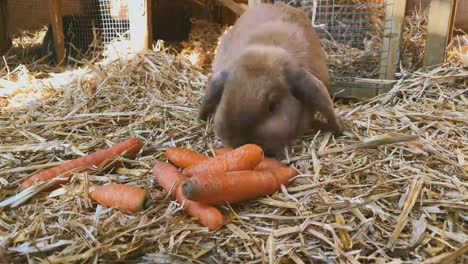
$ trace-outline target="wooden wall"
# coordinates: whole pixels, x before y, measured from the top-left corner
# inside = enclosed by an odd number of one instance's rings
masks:
[[[49,18],[47,1],[43,0],[9,0],[9,30],[10,34],[16,34],[20,30],[35,30],[40,29],[49,24]],[[82,12],[81,0],[62,0],[62,11],[64,15],[76,14]]]
[[[11,44],[11,40],[9,37],[7,25],[8,17],[8,4],[7,0],[0,0],[0,54],[4,51],[8,50],[10,48]]]

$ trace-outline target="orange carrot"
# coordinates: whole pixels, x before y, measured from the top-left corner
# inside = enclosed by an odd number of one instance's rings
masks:
[[[92,171],[91,166],[98,166],[104,162],[112,160],[117,156],[124,155],[125,157],[132,158],[138,153],[143,146],[143,143],[137,138],[131,138],[116,144],[109,148],[97,151],[91,154],[74,159],[60,165],[51,168],[33,175],[25,180],[20,186],[24,189],[29,187],[36,181],[46,181],[59,176],[67,178],[63,180],[57,181],[49,187],[43,191],[51,191],[70,181],[73,174],[69,171],[84,168],[89,171]]]
[[[279,168],[285,166],[281,162],[273,158],[265,157],[264,157],[263,161],[260,162],[257,167],[254,168],[255,171],[262,170],[274,169]],[[222,148],[214,149],[215,155],[222,155],[228,152],[233,150],[232,148],[228,147],[224,147]]]
[[[216,156],[221,155],[233,150],[233,148],[229,147],[221,147],[223,148],[214,149],[214,152]]]
[[[167,147],[166,150],[166,156],[170,162],[179,167],[185,168],[198,163],[204,160],[209,159],[209,157],[197,152],[193,151],[183,148]]]
[[[290,179],[299,173],[292,167],[282,167],[274,170],[252,171],[235,171],[211,175],[207,174],[194,176],[183,183],[181,188],[183,196],[187,199],[204,204],[214,205],[218,205],[226,203],[234,203],[272,194],[279,190],[282,185],[288,186]]]
[[[274,170],[278,168],[284,167],[284,164],[276,159],[265,157],[263,161],[258,164],[254,169],[254,171],[270,170]]]
[[[131,213],[135,213],[143,210],[149,207],[151,200],[150,200],[148,192],[144,189],[134,186],[127,185],[123,184],[108,184],[97,188],[92,192],[90,193],[90,197],[97,202],[102,205],[106,207],[117,207],[123,211]]]
[[[183,204],[184,210],[190,215],[197,218],[202,225],[208,227],[209,230],[214,230],[223,225],[224,221],[223,215],[221,213],[217,208],[185,199],[182,194],[181,189],[182,184],[187,178],[182,175],[174,165],[164,162],[158,162],[153,168],[153,174],[155,179],[164,189],[167,192],[174,190],[172,194],[180,204]]]
[[[182,168],[186,168],[193,165],[197,164],[204,160],[212,158],[200,153],[186,149],[182,148],[167,147],[166,151],[166,155],[169,161],[175,165]],[[261,170],[274,169],[285,166],[281,162],[273,158],[264,157],[264,158],[253,170]],[[222,148],[214,149],[215,155],[219,156],[229,152],[234,149],[227,147]]]
[[[197,175],[210,174],[217,175],[225,172],[234,171],[251,170],[255,168],[264,158],[264,153],[262,149],[257,145],[253,144],[247,144],[221,155],[202,161],[199,163],[188,167],[183,170],[182,173],[184,176],[191,177]]]

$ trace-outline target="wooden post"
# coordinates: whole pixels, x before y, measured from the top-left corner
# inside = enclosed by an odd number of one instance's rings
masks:
[[[424,66],[429,66],[443,63],[445,60],[446,47],[450,38],[452,33],[457,1],[455,0],[432,0],[430,4],[429,16],[428,17],[427,36],[424,54]]]
[[[64,34],[62,16],[62,9],[61,11],[62,4],[62,0],[50,0],[48,1],[50,20],[53,32],[53,36],[55,49],[57,63],[60,65],[64,63],[65,59],[65,51]]]
[[[152,0],[128,0],[128,6],[130,29],[130,38],[132,43],[132,47],[138,52],[148,50],[151,46],[152,41],[151,4]]]
[[[381,72],[380,79],[390,80],[394,80],[397,67],[399,59],[399,52],[405,14],[407,1],[405,0],[395,0],[393,5],[387,4],[385,15],[385,21],[384,42],[382,48],[383,53],[380,61],[380,68]],[[387,92],[391,87],[391,85],[384,85],[382,92]]]
[[[11,40],[8,31],[9,18],[8,11],[8,0],[0,0],[0,51],[4,51],[8,50],[11,46]]]
[[[147,17],[146,15],[147,34],[147,38],[148,48],[151,49],[152,49],[153,39],[153,31],[152,24],[153,26],[152,19],[153,21],[152,10],[152,0],[146,0],[146,11]],[[131,1],[133,0],[128,0]]]

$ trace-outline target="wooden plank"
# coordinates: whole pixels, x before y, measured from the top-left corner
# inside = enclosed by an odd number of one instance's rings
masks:
[[[454,15],[454,11],[456,4],[456,0],[432,0],[430,6],[429,14],[428,18],[427,35],[423,62],[424,66],[429,66],[439,64],[444,62],[447,43],[449,39],[450,34],[452,31],[450,27],[453,23]]]
[[[49,25],[50,21],[50,11],[48,5],[48,0],[8,0],[9,4],[9,11],[10,21],[9,28],[10,34],[17,34],[23,30],[40,30]],[[61,14],[64,16],[73,14],[84,13],[85,10],[82,3],[88,1],[74,0],[61,0]]]
[[[386,4],[384,29],[384,39],[380,61],[380,79],[389,80],[394,80],[399,60],[399,52],[405,14],[407,4],[407,0],[392,0],[394,1],[387,0]],[[376,93],[378,94],[381,92],[387,92],[393,85],[382,85],[381,90]]]
[[[463,1],[458,0],[457,3],[455,21],[455,28],[459,29],[463,31],[468,34],[468,16],[465,14],[468,14],[468,1],[465,0]]]
[[[9,49],[11,46],[11,41],[9,33],[8,24],[9,19],[8,10],[8,0],[0,0],[0,51],[4,51]]]
[[[148,8],[151,8],[151,0],[132,0],[128,2],[128,9],[130,29],[130,37],[132,44],[132,46],[136,52],[148,50],[151,44],[152,35],[150,35],[151,27],[151,10]]]
[[[53,32],[53,36],[55,48],[56,58],[59,65],[63,64],[65,60],[65,49],[63,23],[62,19],[61,0],[49,0],[48,3],[50,20]]]
[[[235,13],[235,14],[239,16],[243,14],[245,12],[245,8],[239,4],[235,2],[232,0],[217,0],[220,2],[225,6]]]
[[[459,1],[457,0],[453,0],[453,6],[451,10],[451,15],[450,22],[448,30],[449,30],[447,38],[446,45],[447,45],[451,42],[455,25],[456,20],[457,16],[458,5]]]

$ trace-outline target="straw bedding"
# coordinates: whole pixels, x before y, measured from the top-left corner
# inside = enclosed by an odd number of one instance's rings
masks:
[[[125,263],[203,263],[462,263],[468,250],[467,215],[468,126],[467,89],[463,81],[468,78],[468,70],[459,64],[449,63],[433,69],[405,72],[389,93],[355,105],[338,105],[337,110],[347,123],[348,131],[344,136],[335,138],[329,134],[312,131],[288,150],[284,158],[302,173],[293,184],[272,196],[221,208],[228,221],[220,230],[209,232],[192,219],[153,180],[150,169],[156,160],[164,160],[164,147],[171,145],[189,148],[207,154],[219,144],[210,125],[196,120],[197,109],[207,77],[185,57],[165,50],[155,50],[143,54],[112,60],[60,73],[49,72],[45,75],[28,71],[26,67],[1,68],[1,85],[18,88],[0,95],[0,201],[19,192],[18,184],[31,173],[110,145],[132,136],[140,137],[145,143],[145,147],[136,160],[120,160],[120,167],[110,173],[77,174],[71,183],[51,193],[39,193],[12,206],[0,207],[0,258],[7,263],[115,263],[119,260]],[[155,204],[141,214],[129,215],[112,208],[104,208],[90,201],[87,194],[89,188],[111,182],[128,184],[148,188]],[[14,61],[15,57],[6,57],[5,61]]]

